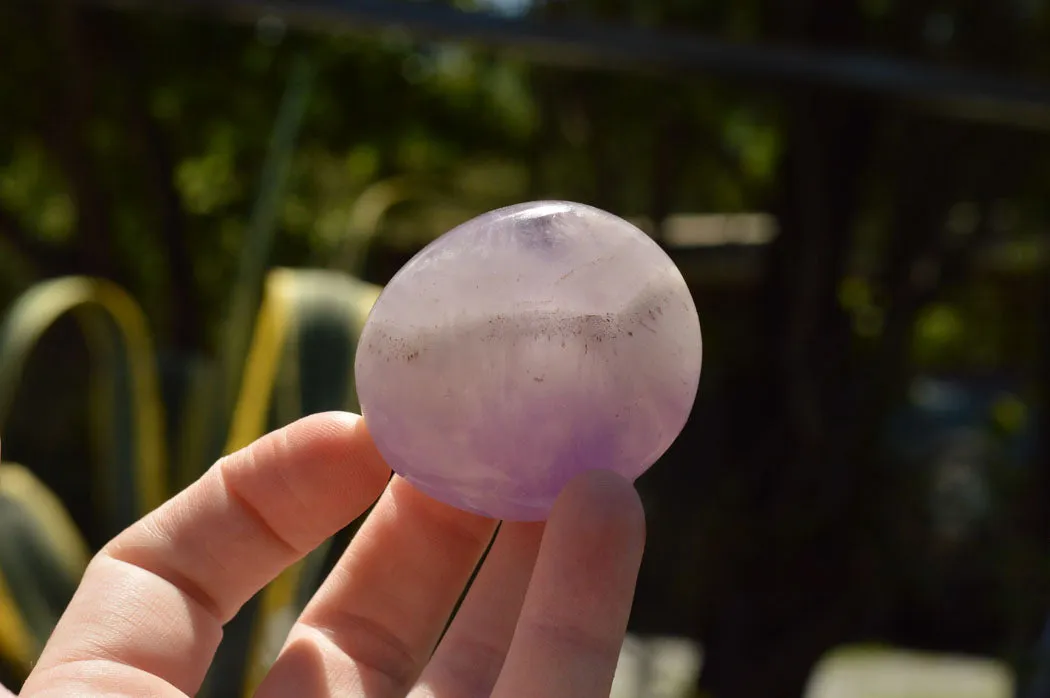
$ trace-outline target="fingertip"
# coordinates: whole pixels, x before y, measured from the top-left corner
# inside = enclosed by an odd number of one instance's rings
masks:
[[[349,412],[330,411],[307,416],[294,423],[288,428],[295,438],[311,443],[315,449],[333,449],[327,453],[349,456],[356,464],[362,465],[365,474],[382,480],[384,484],[391,477],[391,471],[375,444],[364,418],[360,415]]]
[[[273,432],[219,461],[194,483],[109,542],[93,562],[34,670],[39,682],[51,681],[57,666],[81,668],[96,660],[125,667],[133,677],[154,677],[190,695],[199,687],[225,624],[249,599],[290,565],[365,512],[386,487],[390,472],[359,416],[341,411],[310,415]]]
[[[518,696],[528,686],[532,695],[608,696],[627,625],[644,548],[645,526],[643,506],[633,484],[618,474],[606,471],[593,471],[576,476],[560,493],[545,527],[538,557],[508,656],[493,696]],[[545,671],[537,675],[536,666],[543,666]]]
[[[612,528],[603,535],[612,536],[629,544],[644,544],[646,529],[644,506],[633,483],[617,473],[607,470],[594,470],[580,474],[569,482],[557,499],[551,514],[551,519],[569,517],[591,523],[591,527]]]
[[[392,472],[376,447],[361,416],[350,412],[329,411],[305,416],[280,429],[270,432],[255,442],[222,460],[220,465],[227,480],[237,486],[244,480],[254,478],[253,473],[261,466],[283,474],[280,479],[296,491],[300,483],[308,485],[307,489],[314,489],[319,483],[350,493],[366,493],[374,499],[384,489]]]

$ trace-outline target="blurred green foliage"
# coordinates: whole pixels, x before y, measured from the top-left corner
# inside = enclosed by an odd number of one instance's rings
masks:
[[[223,350],[214,361],[195,364],[178,387],[184,398],[185,412],[177,420],[180,449],[168,443],[158,357],[143,309],[122,289],[108,281],[86,277],[62,277],[33,285],[15,301],[0,326],[0,428],[12,411],[26,367],[41,341],[67,315],[74,316],[88,349],[93,449],[90,501],[95,533],[111,536],[152,510],[198,476],[220,455],[243,447],[273,428],[317,411],[357,409],[352,370],[356,339],[379,289],[339,271],[267,269],[294,145],[309,92],[310,66],[300,61],[286,92],[262,170],[260,190],[243,242],[238,273],[222,324]],[[18,682],[27,675],[82,575],[91,549],[59,498],[29,470],[12,464],[0,470],[0,522],[5,533],[0,548],[0,660]],[[233,621],[203,695],[233,695],[251,690],[266,659],[271,626],[306,601],[302,588],[313,589],[329,548],[326,543],[278,579]]]
[[[104,282],[72,278],[40,284],[15,303],[0,332],[0,424],[21,377],[21,369],[43,334],[66,312],[78,313],[91,353],[93,435],[96,441],[93,501],[96,521],[112,534],[136,521],[201,474],[214,458],[170,466],[167,457],[155,352],[138,306],[118,288]],[[203,393],[188,400],[194,411],[185,416],[183,436],[195,444],[207,439],[217,423],[231,425],[222,452],[232,452],[276,427],[317,411],[357,409],[352,370],[356,339],[379,289],[341,273],[319,270],[275,270],[268,273],[249,348],[239,364],[241,390],[230,416],[223,414],[220,403],[208,399],[215,382],[198,381],[192,385]],[[91,550],[60,499],[29,470],[12,464],[0,465],[0,524],[6,534],[0,540],[0,658],[23,679],[72,595]],[[281,577],[232,623],[206,695],[233,695],[249,687],[270,648],[262,643],[273,625],[306,600],[299,588],[316,584],[330,544],[326,543]]]

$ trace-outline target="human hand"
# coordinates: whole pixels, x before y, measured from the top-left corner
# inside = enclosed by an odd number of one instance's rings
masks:
[[[326,581],[310,601],[258,691],[257,698],[354,698],[608,697],[624,634],[644,544],[644,517],[638,495],[628,482],[610,473],[589,473],[568,484],[546,524],[504,523],[490,553],[444,638],[437,643],[455,604],[497,527],[496,521],[459,511],[425,496],[391,473],[374,447],[362,418],[335,412],[305,418],[218,462],[197,482],[115,538],[96,555],[20,695],[26,698],[85,696],[186,697],[199,689],[222,635],[222,628],[245,602],[283,570],[379,501]]]

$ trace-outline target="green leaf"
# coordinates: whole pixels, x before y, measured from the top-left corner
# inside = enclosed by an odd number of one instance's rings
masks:
[[[231,452],[248,445],[266,433],[306,415],[326,411],[356,411],[358,407],[353,377],[353,365],[357,339],[380,288],[336,271],[276,269],[269,274],[247,360],[225,452]],[[240,693],[250,695],[276,655],[290,626],[331,566],[332,538],[282,574],[248,604],[228,626],[202,695],[229,696]],[[342,542],[352,533],[352,528],[338,536]]]
[[[15,464],[0,464],[0,530],[5,532],[0,538],[0,654],[20,673],[19,680],[23,680],[42,650],[59,618],[72,597],[89,560],[88,548],[68,513],[58,498],[26,468]]]
[[[95,502],[105,530],[112,536],[162,503],[167,497],[164,422],[153,342],[141,309],[122,289],[106,281],[79,277],[67,277],[39,284],[18,298],[0,326],[0,430],[11,411],[23,368],[36,344],[57,321],[70,313],[78,320],[90,350],[92,365],[91,403],[96,455]]]
[[[314,81],[314,68],[306,58],[300,56],[294,64],[272,132],[261,174],[260,186],[242,246],[237,274],[228,303],[217,365],[198,369],[191,387],[190,400],[191,411],[183,423],[185,432],[180,435],[180,461],[176,468],[178,481],[192,480],[201,474],[202,469],[219,457],[230,428],[229,421],[234,402],[246,376],[242,372],[248,346],[257,321],[260,293],[266,274],[283,203],[293,156]]]

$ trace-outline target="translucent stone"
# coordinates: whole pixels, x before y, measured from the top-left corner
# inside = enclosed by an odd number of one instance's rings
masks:
[[[670,258],[651,238],[618,216],[577,203],[544,200],[495,210],[462,224],[434,241],[406,264],[383,290],[363,330],[356,356],[356,383],[363,416],[376,444],[392,469],[428,495],[462,509],[504,520],[544,520],[564,484],[583,471],[606,468],[634,481],[666,451],[682,430],[695,400],[702,362],[702,339],[696,309],[683,277]]]

